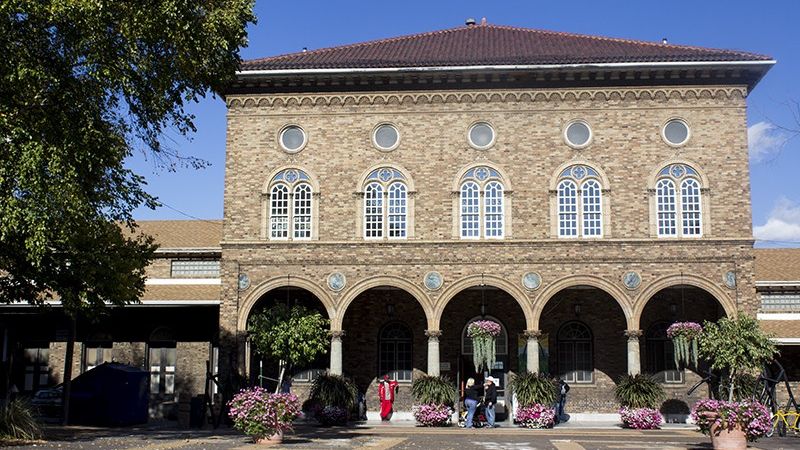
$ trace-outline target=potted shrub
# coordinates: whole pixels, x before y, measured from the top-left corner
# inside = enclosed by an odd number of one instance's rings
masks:
[[[315,405],[314,417],[323,425],[327,426],[332,425],[345,425],[349,418],[349,413],[355,408],[358,392],[354,383],[350,380],[340,375],[323,374],[315,378],[311,387],[309,398],[309,404]]]
[[[254,438],[256,443],[281,442],[286,431],[292,430],[292,422],[300,414],[300,402],[294,394],[289,393],[270,394],[267,390],[260,387],[242,389],[228,404],[229,410],[228,414],[233,421],[235,428]]]
[[[457,394],[457,390],[455,385],[447,376],[423,376],[414,380],[411,391],[416,404],[412,408],[412,412],[417,423],[422,426],[445,426],[450,424],[454,410],[453,408]]]
[[[620,378],[615,389],[616,399],[621,403],[620,417],[624,427],[636,429],[658,429],[664,420],[657,408],[665,397],[665,393],[661,385],[654,380],[651,376],[643,374],[636,375],[625,375]]]
[[[769,414],[767,409],[757,402],[745,400],[748,392],[744,385],[751,375],[761,370],[766,362],[772,360],[777,352],[774,344],[760,328],[755,319],[740,312],[736,318],[724,318],[716,323],[704,322],[704,330],[699,339],[699,352],[701,357],[709,361],[711,369],[727,374],[722,380],[720,388],[722,394],[727,397],[727,401],[704,400],[697,403],[693,409],[693,418],[698,421],[701,431],[710,435],[715,449],[745,449],[747,440],[753,441],[764,434],[769,428]]]
[[[549,428],[555,425],[555,410],[553,406],[556,402],[558,394],[558,384],[556,379],[535,373],[524,373],[513,376],[508,387],[516,399],[517,406],[514,420],[519,426],[527,428]]]

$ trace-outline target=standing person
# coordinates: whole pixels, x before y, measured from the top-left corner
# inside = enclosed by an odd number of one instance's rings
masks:
[[[485,390],[484,395],[485,413],[488,425],[492,428],[496,427],[495,422],[495,408],[497,400],[497,395],[496,382],[499,381],[491,376],[487,376],[485,383]]]
[[[381,409],[380,412],[381,421],[390,421],[393,411],[393,403],[395,398],[395,394],[398,388],[398,382],[390,379],[387,373],[379,384],[379,393]]]
[[[567,394],[570,389],[570,387],[563,379],[559,379],[559,393],[558,414],[557,418],[558,422],[566,421],[564,419],[565,415],[564,411],[565,405],[567,398]]]
[[[467,409],[467,416],[465,422],[465,428],[472,428],[474,415],[477,408],[480,395],[479,386],[475,385],[475,381],[474,378],[469,378],[466,383],[466,387],[464,395],[465,397],[464,402]]]

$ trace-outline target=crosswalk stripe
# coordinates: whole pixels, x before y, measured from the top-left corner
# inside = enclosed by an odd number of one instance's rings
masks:
[[[551,440],[550,442],[555,446],[557,450],[585,450],[585,448],[581,445],[576,442],[567,440]]]

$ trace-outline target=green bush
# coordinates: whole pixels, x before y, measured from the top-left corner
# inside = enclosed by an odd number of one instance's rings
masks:
[[[415,401],[419,404],[432,404],[453,406],[457,395],[457,390],[455,385],[447,376],[422,376],[414,380],[411,391]]]
[[[508,387],[517,397],[517,401],[521,407],[529,406],[536,403],[548,406],[555,404],[558,394],[558,383],[556,379],[542,374],[534,373],[523,373],[514,375],[511,380]]]
[[[0,407],[0,436],[9,439],[34,440],[42,438],[42,433],[40,425],[34,415],[33,409],[27,401],[20,399],[15,399]]]
[[[615,389],[615,395],[621,406],[635,409],[642,408],[648,408],[657,409],[666,396],[663,387],[649,375],[643,374],[625,375],[620,378]]]
[[[358,392],[356,386],[351,380],[339,375],[325,374],[320,374],[313,382],[310,393],[310,400],[324,407],[339,407],[349,411],[355,409]]]

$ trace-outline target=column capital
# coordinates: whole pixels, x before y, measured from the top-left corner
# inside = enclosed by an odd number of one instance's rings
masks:
[[[431,330],[425,330],[425,335],[429,338],[437,338],[437,339],[442,335],[442,331],[440,330],[435,330],[429,329]]]
[[[537,339],[543,335],[541,334],[543,334],[541,330],[525,330],[523,334],[526,338],[531,339]]]
[[[643,336],[643,331],[641,330],[635,329],[637,330],[625,330],[624,333],[625,337],[626,337],[630,340],[634,340],[638,339]]]
[[[331,336],[332,339],[340,339],[345,335],[345,331],[343,330],[331,330],[327,333]]]

